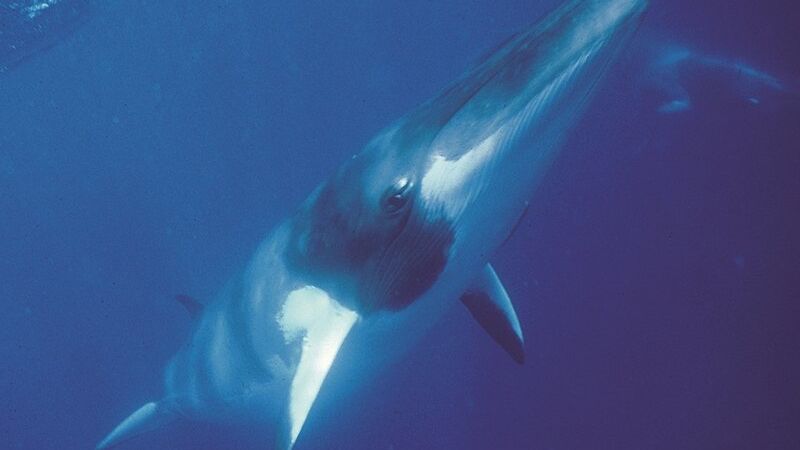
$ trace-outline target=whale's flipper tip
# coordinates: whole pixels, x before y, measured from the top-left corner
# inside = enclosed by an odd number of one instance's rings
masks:
[[[525,357],[524,352],[524,340],[519,320],[509,297],[506,291],[491,265],[487,264],[478,278],[474,281],[473,286],[462,295],[461,300],[475,319],[484,329],[509,355],[517,364],[524,364]]]
[[[171,406],[172,402],[151,402],[144,405],[133,413],[121,423],[104,439],[97,445],[96,449],[99,450],[111,448],[140,435],[157,430],[172,422],[179,417],[176,409]]]

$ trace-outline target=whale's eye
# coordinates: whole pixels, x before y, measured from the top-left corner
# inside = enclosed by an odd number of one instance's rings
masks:
[[[396,214],[403,210],[409,202],[411,182],[406,178],[400,178],[388,189],[383,198],[382,203],[382,208],[385,213],[392,215]]]

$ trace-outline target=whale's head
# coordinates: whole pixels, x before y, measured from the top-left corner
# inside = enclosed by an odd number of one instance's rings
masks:
[[[443,272],[473,272],[507,236],[519,218],[533,189],[578,115],[584,102],[625,36],[630,36],[646,4],[644,0],[581,0],[567,3],[539,24],[511,38],[444,92],[385,129],[314,193],[294,219],[288,258],[309,281],[362,312],[402,309],[412,303],[435,284]]]
[[[445,267],[454,237],[453,225],[439,209],[424,201],[421,188],[426,166],[424,152],[396,145],[389,130],[372,141],[365,150],[344,164],[334,176],[315,191],[294,219],[288,258],[305,274],[308,281],[330,292],[347,305],[363,313],[385,310],[399,310],[410,304],[432,286]]]

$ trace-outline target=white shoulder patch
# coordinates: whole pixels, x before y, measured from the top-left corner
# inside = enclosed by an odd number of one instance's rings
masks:
[[[313,286],[306,286],[290,292],[276,318],[287,344],[302,339],[302,349],[301,358],[291,383],[289,414],[291,433],[290,440],[293,445],[300,432],[313,403],[344,339],[359,317],[357,313],[342,306],[322,290]]]
[[[482,141],[462,154],[458,159],[448,160],[441,151],[434,151],[431,157],[431,165],[421,180],[421,196],[427,203],[435,203],[442,207],[449,219],[455,219],[471,200],[472,196],[482,188],[485,178],[490,176],[494,169],[491,165],[496,161],[499,153],[505,151],[534,120],[551,105],[582,67],[603,45],[605,40],[601,40],[586,49],[548,83],[512,118],[500,126]],[[484,126],[477,123],[472,126]]]

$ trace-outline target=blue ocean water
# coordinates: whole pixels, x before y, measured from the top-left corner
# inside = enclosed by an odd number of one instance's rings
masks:
[[[135,408],[161,395],[164,363],[186,340],[192,323],[173,297],[177,292],[208,300],[244,264],[263,235],[382,127],[440,91],[485,51],[550,10],[557,1],[514,0],[299,2],[225,1],[55,2],[42,36],[28,35],[25,48],[0,53],[0,126],[0,449],[89,449]],[[296,449],[677,449],[800,449],[799,345],[800,253],[800,37],[798,8],[784,1],[654,1],[639,33],[609,73],[540,189],[518,231],[492,260],[517,308],[526,336],[527,364],[516,366],[461,309],[454,309],[407,357],[325,417],[312,412]],[[123,447],[171,449],[265,448],[255,438],[209,424],[185,424]],[[0,45],[30,27],[8,0],[0,5]],[[335,404],[322,392],[320,404]]]

